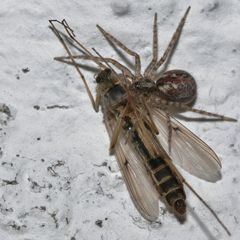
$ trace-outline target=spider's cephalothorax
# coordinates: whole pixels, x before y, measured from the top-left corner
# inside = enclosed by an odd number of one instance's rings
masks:
[[[157,87],[155,83],[155,82],[150,79],[143,77],[143,78],[137,81],[132,83],[129,89],[133,91],[138,94],[149,95],[147,94],[152,94],[154,92],[158,91]]]
[[[189,73],[182,70],[169,70],[171,71],[167,71],[156,81],[156,85],[162,98],[169,101],[177,102],[181,102],[186,104],[191,103],[195,100],[197,93],[197,88],[195,80]]]

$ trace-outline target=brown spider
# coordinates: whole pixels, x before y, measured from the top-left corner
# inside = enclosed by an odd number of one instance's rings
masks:
[[[196,97],[197,90],[195,80],[188,72],[181,70],[172,70],[164,72],[159,78],[156,72],[172,54],[179,38],[190,8],[188,7],[169,43],[162,57],[158,59],[157,13],[154,17],[153,32],[153,48],[152,59],[142,75],[141,68],[141,62],[139,54],[131,50],[125,45],[97,24],[98,29],[111,44],[117,46],[127,53],[135,58],[134,74],[124,65],[111,58],[102,57],[97,51],[93,49],[97,56],[93,55],[85,46],[78,41],[66,21],[50,20],[52,29],[67,52],[68,57],[58,57],[54,59],[74,66],[78,72],[84,84],[95,111],[99,110],[100,104],[103,111],[105,124],[111,139],[110,148],[114,150],[127,187],[136,207],[143,217],[151,221],[156,219],[159,214],[158,200],[159,195],[174,214],[181,219],[186,213],[185,193],[183,187],[183,183],[191,190],[210,211],[230,236],[229,231],[213,210],[199,195],[183,177],[174,165],[174,162],[192,174],[207,181],[215,182],[221,178],[221,162],[210,147],[177,121],[173,116],[176,112],[189,111],[209,116],[221,121],[236,121],[235,119],[209,112],[193,108],[192,105]],[[80,69],[81,65],[77,63],[77,59],[94,61],[101,70],[96,78],[97,86],[95,101],[86,80]],[[63,38],[82,49],[83,55],[73,55]],[[60,23],[65,29],[67,36],[55,28],[54,22]],[[122,73],[117,73],[113,66]],[[151,185],[157,186],[155,191]]]

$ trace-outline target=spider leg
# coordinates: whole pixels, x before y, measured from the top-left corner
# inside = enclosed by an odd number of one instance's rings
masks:
[[[185,22],[188,14],[190,10],[190,6],[189,6],[186,11],[179,24],[170,41],[163,55],[160,59],[151,70],[148,75],[152,77],[157,70],[165,61],[172,53],[175,47],[176,46],[180,36]]]
[[[109,33],[104,30],[103,28],[98,25],[97,26],[97,27],[107,40],[111,42],[113,45],[115,44],[130,55],[134,57],[135,57],[135,70],[136,78],[140,78],[141,76],[141,63],[139,54],[133,51],[128,48],[121,42]]]
[[[215,113],[209,112],[203,110],[187,107],[189,106],[183,106],[180,108],[182,108],[189,111],[194,112],[199,114],[208,116],[213,117],[219,118],[222,121],[228,121],[235,122],[238,120],[233,118],[232,118],[222,115],[220,115]]]
[[[238,120],[233,118],[232,118],[222,115],[206,111],[190,107],[185,104],[177,102],[173,102],[164,100],[160,100],[159,103],[164,105],[167,106],[172,106],[182,110],[194,112],[199,114],[204,115],[211,117],[215,117],[217,120],[226,121],[236,122]]]
[[[158,37],[157,20],[157,14],[156,12],[154,17],[153,32],[153,50],[152,48],[153,54],[152,59],[148,66],[147,67],[144,72],[144,77],[148,77],[148,76],[152,69],[155,65],[157,63],[158,53]]]

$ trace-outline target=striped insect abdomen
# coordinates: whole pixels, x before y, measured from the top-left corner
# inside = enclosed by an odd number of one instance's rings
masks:
[[[138,152],[142,159],[139,159],[140,162],[143,159],[146,166],[149,170],[151,174],[154,183],[159,193],[164,199],[169,206],[173,209],[176,214],[181,216],[185,214],[186,210],[185,199],[186,198],[184,190],[182,184],[175,175],[167,163],[163,158],[159,156],[153,158],[143,139],[142,140],[132,121],[131,117],[125,116],[123,125],[122,129],[128,137],[128,139]],[[121,86],[117,85],[110,90],[106,96],[107,100],[104,106],[110,109],[112,104],[113,106],[125,93]],[[152,141],[156,140],[154,135],[152,133]]]
[[[176,215],[180,217],[186,213],[186,206],[185,202],[186,196],[181,181],[177,178],[176,174],[172,171],[167,162],[163,157],[159,156],[153,158],[144,143],[144,142],[139,135],[137,131],[132,129],[131,134],[132,141],[135,146],[141,154],[145,160],[145,163],[151,174],[153,180],[161,197],[165,199],[167,204],[171,207]],[[133,126],[129,119],[125,120],[127,125],[130,130]],[[152,135],[153,141],[155,140],[154,135]],[[163,156],[166,154],[162,154]]]
[[[186,212],[186,206],[185,201],[186,197],[182,184],[177,178],[171,169],[168,165],[163,158],[160,157],[151,159],[147,162],[148,167],[150,170],[154,181],[160,194],[173,209],[175,213],[181,216],[185,214]]]

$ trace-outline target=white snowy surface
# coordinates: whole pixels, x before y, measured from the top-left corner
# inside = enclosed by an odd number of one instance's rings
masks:
[[[5,103],[10,109],[12,116],[5,124],[6,115],[0,112],[0,239],[10,240],[93,240],[97,239],[106,240],[164,239],[168,240],[181,239],[227,239],[229,238],[210,213],[191,192],[187,191],[189,207],[187,221],[181,225],[173,215],[165,212],[165,206],[161,204],[162,215],[158,218],[161,224],[151,224],[144,220],[134,208],[120,174],[114,157],[108,154],[109,140],[102,119],[102,114],[94,112],[82,83],[72,67],[53,61],[53,57],[64,55],[64,50],[48,26],[48,19],[66,19],[82,42],[89,48],[95,47],[102,55],[120,59],[119,55],[110,47],[95,27],[97,23],[124,42],[128,47],[140,53],[144,67],[151,60],[152,26],[154,12],[158,13],[160,56],[188,5],[192,7],[179,43],[167,69],[185,69],[194,76],[198,85],[198,96],[196,107],[233,117],[239,119],[240,103],[240,0],[230,0],[182,1],[177,0],[121,1],[106,0],[102,1],[86,0],[61,1],[51,0],[46,1],[28,0],[2,0],[0,11],[0,65],[0,104]],[[212,147],[223,161],[222,180],[214,184],[208,183],[185,173],[186,177],[202,196],[214,209],[233,234],[231,239],[240,239],[240,165],[239,161],[240,143],[240,123],[214,122],[183,122]],[[83,71],[92,89],[95,87],[93,72]],[[59,108],[50,108],[55,105],[67,107]]]

